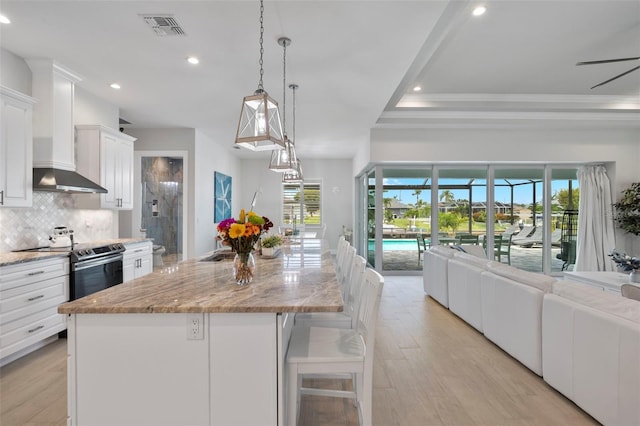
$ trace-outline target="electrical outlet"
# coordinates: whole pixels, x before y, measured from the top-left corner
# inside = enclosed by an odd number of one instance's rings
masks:
[[[204,339],[204,314],[188,314],[187,317],[187,340],[200,340]]]

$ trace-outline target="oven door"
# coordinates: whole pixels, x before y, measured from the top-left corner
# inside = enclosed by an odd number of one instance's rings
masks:
[[[90,260],[77,262],[71,264],[70,287],[70,300],[75,300],[123,282],[123,255],[121,253],[113,255],[110,255]]]

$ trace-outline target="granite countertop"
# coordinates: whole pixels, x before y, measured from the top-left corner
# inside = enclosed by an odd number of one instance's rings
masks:
[[[6,252],[0,253],[0,267],[46,259],[58,257],[69,257],[69,253],[65,251],[63,252]]]
[[[244,287],[236,285],[232,275],[232,260],[202,261],[198,259],[190,259],[131,281],[101,291],[77,300],[60,305],[57,312],[64,314],[95,313],[105,314],[114,313],[200,313],[295,312],[337,312],[343,310],[343,300],[330,253],[319,240],[304,240],[298,245],[284,246],[277,257],[268,259],[256,256],[256,271],[252,282]]]
[[[0,267],[5,266],[22,263],[57,257],[69,257],[69,248],[61,248],[52,251],[42,252],[4,252],[0,253]],[[119,243],[126,245],[145,241],[152,241],[151,239],[145,238],[118,238],[114,239],[97,240],[86,243],[81,243],[82,246],[87,248],[104,246],[105,245]]]

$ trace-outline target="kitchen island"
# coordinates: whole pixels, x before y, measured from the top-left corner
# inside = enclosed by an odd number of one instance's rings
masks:
[[[256,258],[257,268],[252,284],[237,287],[232,275],[232,262],[228,260],[216,262],[191,259],[174,266],[59,306],[59,313],[68,314],[68,425],[284,425],[284,359],[295,312],[321,312],[342,311],[343,303],[330,252],[321,240],[303,239],[284,246],[280,255],[271,259]]]

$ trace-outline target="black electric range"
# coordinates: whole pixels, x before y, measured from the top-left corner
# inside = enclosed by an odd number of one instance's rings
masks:
[[[123,253],[126,249],[122,243],[103,244],[81,243],[66,247],[38,247],[16,251],[23,252],[36,252],[69,253],[70,265],[70,300],[74,300],[118,284],[123,282]]]

